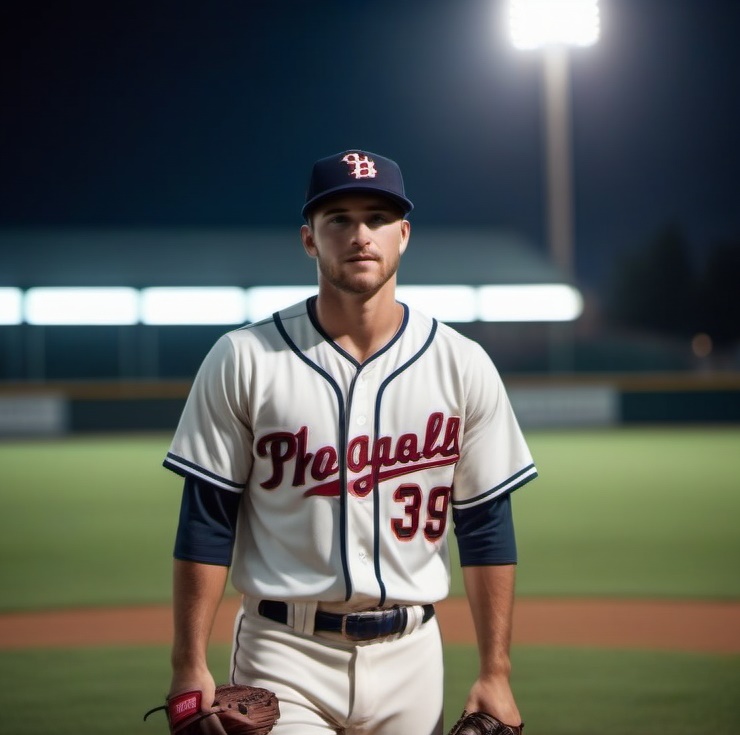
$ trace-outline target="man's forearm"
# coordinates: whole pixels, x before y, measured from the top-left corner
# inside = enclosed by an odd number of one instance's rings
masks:
[[[496,565],[494,566],[469,566],[463,568],[463,577],[476,632],[480,659],[481,676],[485,677],[502,675],[508,677],[510,670],[510,654],[516,565]]]
[[[187,561],[175,560],[173,572],[173,612],[174,634],[172,653],[173,674],[175,678],[207,668],[207,647],[216,614],[223,595],[228,575],[228,567],[203,564]]]

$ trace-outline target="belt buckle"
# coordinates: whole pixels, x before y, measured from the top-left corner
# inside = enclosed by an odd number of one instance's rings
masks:
[[[364,613],[350,613],[342,616],[341,629],[342,636],[351,641],[361,641],[376,640],[389,637],[397,632],[397,609],[375,611]],[[348,624],[352,624],[357,632],[350,632]],[[362,628],[363,624],[371,629],[363,632]]]
[[[346,639],[357,642],[357,641],[371,640],[373,636],[369,637],[348,632],[348,622],[355,622],[359,624],[362,618],[362,614],[358,613],[349,613],[343,615],[341,621],[341,635]]]

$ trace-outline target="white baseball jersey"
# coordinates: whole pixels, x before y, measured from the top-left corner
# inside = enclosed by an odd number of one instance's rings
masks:
[[[497,371],[481,346],[451,328],[405,306],[402,327],[386,346],[361,365],[324,334],[305,301],[265,319],[222,336],[204,360],[195,380],[164,465],[177,472],[197,476],[219,487],[242,494],[232,569],[233,586],[252,598],[343,603],[350,609],[436,602],[449,593],[449,566],[446,535],[451,507],[470,508],[524,484],[538,474]]]

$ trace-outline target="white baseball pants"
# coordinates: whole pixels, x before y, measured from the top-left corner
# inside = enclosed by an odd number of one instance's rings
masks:
[[[319,632],[308,634],[260,616],[248,602],[237,616],[231,662],[233,683],[260,686],[273,690],[279,699],[281,716],[273,731],[274,735],[442,735],[443,685],[443,661],[440,631],[435,617],[411,632],[398,637],[358,642],[348,641],[339,634]]]

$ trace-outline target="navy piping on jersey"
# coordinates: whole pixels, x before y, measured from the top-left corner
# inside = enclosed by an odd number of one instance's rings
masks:
[[[492,498],[505,491],[510,492],[517,489],[538,476],[535,465],[531,463],[518,472],[513,475],[503,482],[487,491],[471,499],[462,501],[453,501],[453,507],[460,508],[480,503],[485,498]],[[517,478],[520,478],[517,482]]]
[[[236,680],[237,664],[237,658],[240,649],[241,631],[245,617],[244,611],[240,611],[239,620],[236,632],[234,636],[234,645],[232,655],[230,679],[230,683],[234,684]]]
[[[179,475],[184,477],[191,474],[180,465],[190,468],[193,475],[202,475],[204,479],[210,479],[238,490],[242,490],[247,486],[243,483],[237,483],[226,478],[220,476],[190,461],[176,455],[168,451],[166,458],[163,462],[163,466]]]
[[[389,350],[401,336],[405,330],[408,323],[409,315],[409,310],[407,305],[399,302],[403,309],[403,316],[401,324],[398,330],[391,340],[382,348],[377,352],[372,355],[362,364],[351,355],[340,347],[323,329],[318,321],[315,311],[315,306],[317,297],[313,296],[308,299],[306,303],[307,311],[310,321],[314,327],[330,345],[346,359],[359,368],[367,365]]]
[[[346,531],[347,519],[347,506],[346,489],[347,481],[346,464],[347,442],[347,415],[340,388],[334,379],[322,368],[307,357],[289,337],[278,312],[272,314],[276,327],[283,339],[298,358],[322,376],[333,389],[337,398],[339,435],[338,440],[338,456],[345,459],[339,463],[340,476],[339,480],[340,494],[340,549],[345,585],[345,601],[350,599],[352,592],[352,584],[347,557],[347,535]]]
[[[380,509],[379,480],[376,474],[373,481],[374,513],[374,568],[376,577],[380,590],[379,606],[384,605],[386,598],[386,588],[382,578],[380,540]],[[438,326],[437,320],[433,319],[431,330],[426,342],[416,354],[386,378],[379,387],[375,407],[375,437],[381,435],[380,418],[380,411],[383,393],[389,384],[399,375],[404,372],[428,350],[434,339]]]

